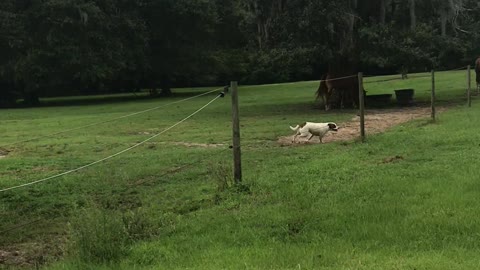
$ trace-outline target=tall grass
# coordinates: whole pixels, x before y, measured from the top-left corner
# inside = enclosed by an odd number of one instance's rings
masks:
[[[102,263],[116,262],[127,255],[129,250],[129,235],[121,216],[112,212],[102,211],[91,207],[90,209],[82,210],[72,223],[73,249],[75,254],[80,260],[85,262]]]
[[[127,211],[123,213],[116,211],[93,208],[79,210],[76,217],[72,220],[71,227],[72,245],[70,251],[74,259],[83,262],[88,262],[102,264],[109,264],[117,262],[126,257],[129,253],[131,244],[136,241],[148,239],[158,234],[159,230],[143,209],[137,209],[134,211]]]

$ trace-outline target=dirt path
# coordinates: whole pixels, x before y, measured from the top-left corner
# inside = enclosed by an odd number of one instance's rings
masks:
[[[411,107],[407,108],[374,110],[367,110],[365,117],[365,127],[367,135],[381,133],[394,126],[417,119],[430,117],[430,108],[420,107]],[[360,137],[359,130],[359,116],[355,116],[349,122],[341,123],[337,123],[340,127],[338,132],[330,132],[323,138],[323,142],[326,143],[338,141],[350,141]],[[290,136],[280,137],[277,142],[282,145],[292,145],[293,134]],[[297,144],[314,143],[320,143],[317,137],[313,138],[310,142],[307,142],[307,138],[301,138],[297,137]],[[445,111],[445,108],[437,108],[437,112]]]

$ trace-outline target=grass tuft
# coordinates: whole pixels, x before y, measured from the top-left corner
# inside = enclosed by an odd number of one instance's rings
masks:
[[[85,262],[104,263],[118,262],[128,254],[130,238],[128,229],[125,225],[124,221],[120,215],[114,212],[104,211],[92,208],[82,210],[79,216],[72,221],[73,250],[78,259]]]

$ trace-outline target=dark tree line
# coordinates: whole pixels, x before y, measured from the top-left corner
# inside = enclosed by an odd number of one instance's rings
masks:
[[[27,104],[35,104],[41,96],[108,93],[151,89],[151,94],[170,95],[171,87],[223,84],[233,79],[246,83],[261,83],[311,79],[318,79],[321,72],[330,71],[347,73],[361,70],[371,73],[389,73],[421,71],[432,68],[450,68],[465,64],[480,54],[480,5],[477,0],[211,0],[1,0],[0,5],[0,106],[12,106],[17,98],[23,98]]]

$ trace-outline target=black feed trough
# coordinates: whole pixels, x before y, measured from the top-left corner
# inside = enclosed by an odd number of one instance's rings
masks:
[[[365,102],[367,106],[372,107],[384,107],[389,105],[391,100],[392,94],[379,94],[377,95],[370,95],[366,96],[366,98]]]
[[[413,100],[414,93],[414,89],[397,89],[399,90],[395,90],[396,100],[397,100],[397,104],[403,106],[413,105],[414,101]]]

